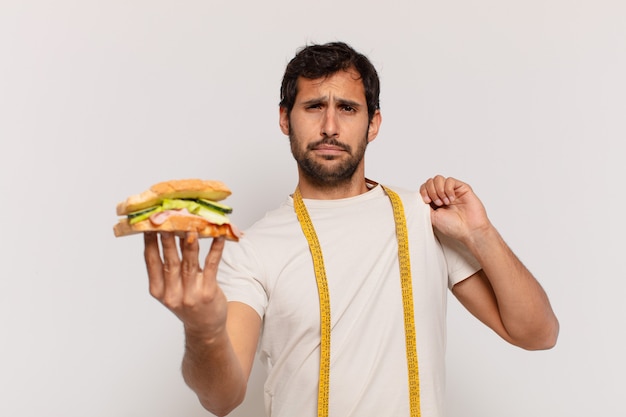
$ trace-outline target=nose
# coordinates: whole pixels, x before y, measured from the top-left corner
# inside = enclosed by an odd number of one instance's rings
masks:
[[[337,118],[337,113],[335,109],[328,107],[325,112],[323,116],[321,130],[322,136],[329,137],[335,137],[339,135],[339,126]]]

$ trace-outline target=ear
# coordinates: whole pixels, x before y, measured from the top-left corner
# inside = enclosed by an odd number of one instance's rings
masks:
[[[372,141],[377,137],[381,123],[382,123],[382,116],[380,110],[376,110],[376,111],[369,124],[368,129],[368,142]]]
[[[279,123],[281,130],[285,135],[289,135],[290,129],[289,116],[286,108],[280,105],[279,110]]]

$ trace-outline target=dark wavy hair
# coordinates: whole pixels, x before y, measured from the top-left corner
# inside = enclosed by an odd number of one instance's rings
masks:
[[[363,83],[370,121],[379,107],[380,81],[375,67],[365,55],[359,53],[344,42],[332,42],[319,45],[315,44],[306,46],[299,50],[296,55],[287,65],[280,89],[280,107],[286,108],[288,116],[294,105],[297,93],[297,81],[299,77],[314,79],[331,76],[341,70],[347,70],[354,68],[359,74]]]

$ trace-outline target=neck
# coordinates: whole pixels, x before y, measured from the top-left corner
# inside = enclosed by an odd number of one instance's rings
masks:
[[[337,184],[316,184],[309,181],[300,176],[298,187],[303,198],[321,200],[327,200],[347,198],[356,196],[364,193],[369,190],[365,177],[361,176],[353,178],[348,181]]]

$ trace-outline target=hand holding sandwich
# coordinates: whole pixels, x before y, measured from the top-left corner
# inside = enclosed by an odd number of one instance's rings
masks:
[[[145,233],[145,257],[150,283],[150,293],[182,320],[187,331],[196,334],[203,334],[211,338],[225,329],[227,302],[216,282],[217,267],[220,261],[225,239],[237,241],[241,234],[227,217],[232,208],[220,202],[231,194],[230,189],[220,181],[196,179],[180,179],[161,182],[153,185],[146,191],[129,197],[117,205],[116,211],[121,217],[113,229],[117,237]],[[199,247],[198,238],[214,237],[203,270],[199,264]],[[163,259],[160,253],[157,233],[161,233],[161,242],[163,249]],[[180,256],[176,241],[176,235],[180,238]]]
[[[208,340],[212,339],[225,329],[227,310],[227,301],[216,281],[217,268],[220,261],[224,245],[224,237],[214,239],[204,262],[204,267],[200,269],[199,260],[199,245],[196,232],[190,232],[186,238],[180,238],[180,258],[174,234],[170,233],[161,233],[161,241],[163,252],[163,260],[161,257],[156,233],[144,233],[145,249],[144,256],[148,272],[150,293],[176,315],[184,323],[185,331]]]

